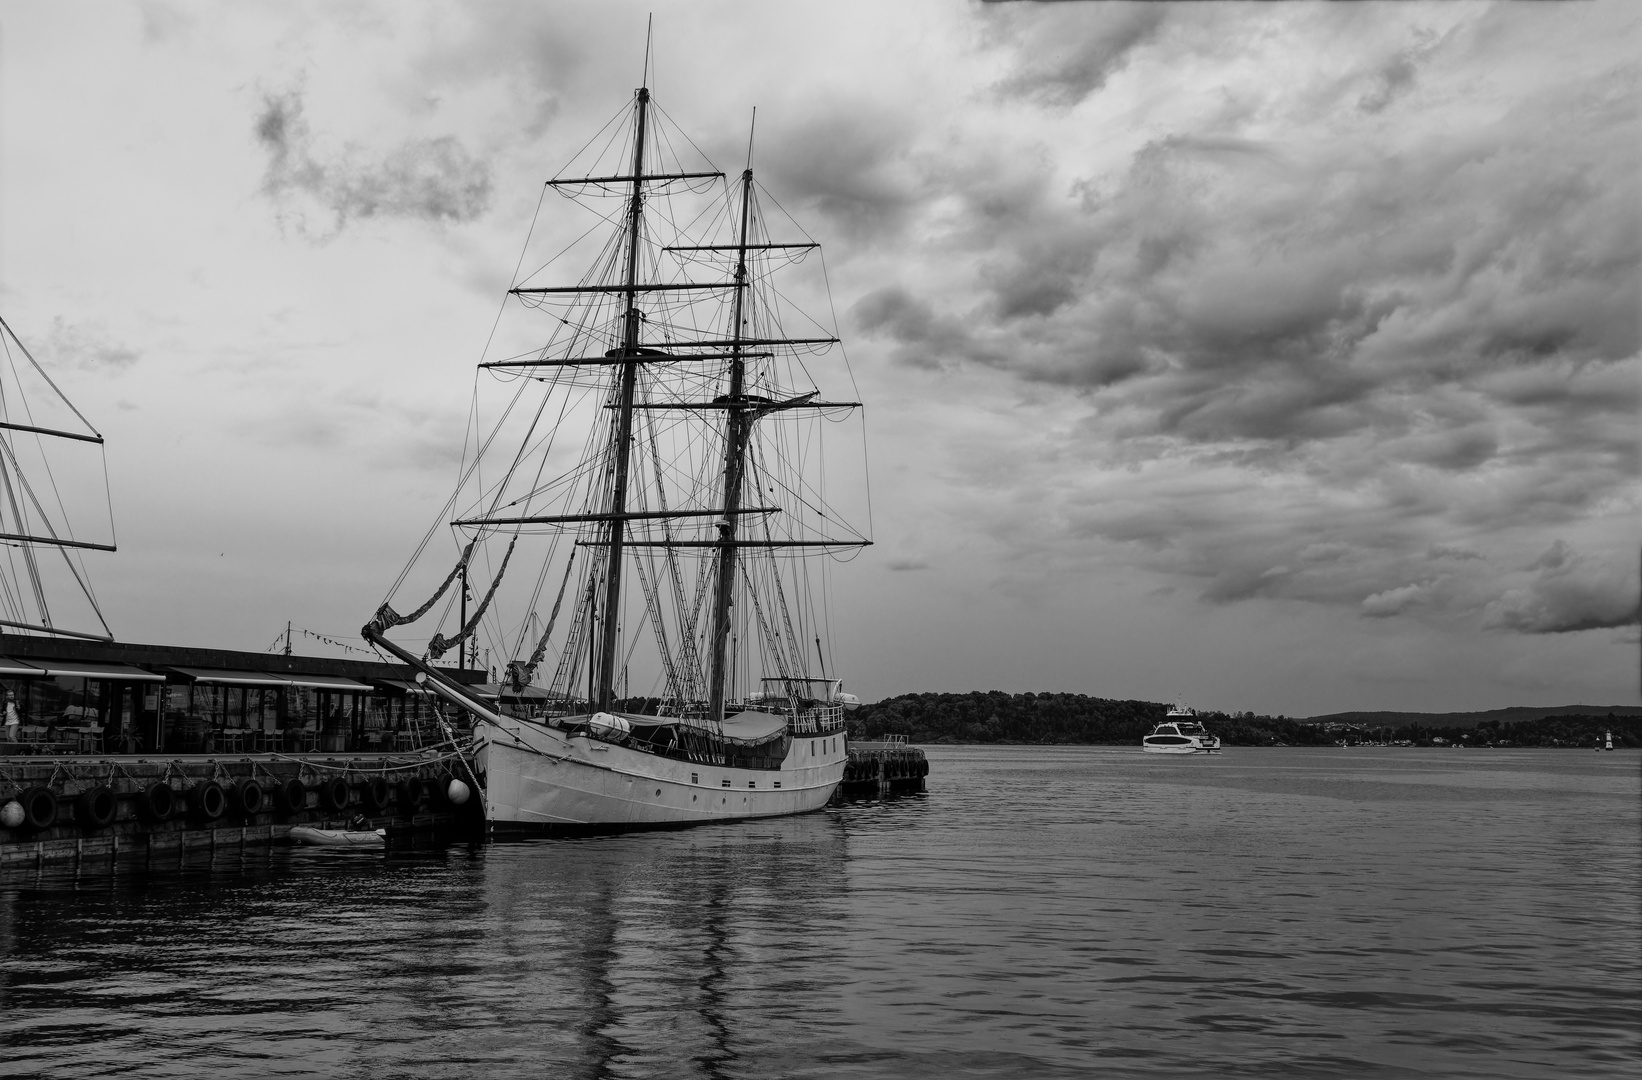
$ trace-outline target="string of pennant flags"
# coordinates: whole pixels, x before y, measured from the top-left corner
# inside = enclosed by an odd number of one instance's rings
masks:
[[[317,632],[288,625],[286,629],[278,633],[270,646],[264,651],[273,652],[282,648],[289,650],[292,635],[299,635],[349,652],[368,656],[373,654],[368,650],[354,646]]]

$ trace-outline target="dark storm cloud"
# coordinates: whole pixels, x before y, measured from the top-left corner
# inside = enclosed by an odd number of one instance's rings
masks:
[[[1427,550],[1426,555],[1428,559],[1435,560],[1445,559],[1462,560],[1479,560],[1483,558],[1480,553],[1470,549],[1453,545],[1433,544]]]
[[[1381,64],[1375,72],[1369,90],[1358,100],[1358,108],[1369,113],[1379,113],[1398,98],[1409,92],[1415,84],[1420,64],[1432,47],[1431,35],[1421,35],[1418,43],[1400,51]]]
[[[844,237],[857,243],[888,242],[900,233],[908,217],[936,188],[907,150],[911,141],[903,119],[865,102],[829,99],[821,110],[788,120],[759,139],[760,181],[781,194],[781,202],[802,217],[822,216]]]
[[[1102,88],[1111,76],[1126,64],[1130,53],[1160,32],[1169,7],[1160,3],[1102,3],[1102,18],[1092,23],[1078,5],[1064,4],[1024,12],[1012,5],[989,9],[996,32],[1014,38],[1015,70],[997,85],[1001,93],[1056,107],[1072,107]]]
[[[1589,560],[1560,539],[1528,567],[1535,576],[1526,587],[1508,591],[1487,608],[1487,624],[1493,627],[1533,634],[1563,633],[1628,626],[1638,622],[1638,588],[1635,579],[1611,567]]]
[[[896,360],[917,367],[934,367],[961,360],[983,363],[1001,363],[1004,357],[1002,351],[989,351],[975,342],[959,319],[936,311],[931,303],[914,295],[901,285],[881,287],[865,296],[850,309],[855,325],[868,335],[886,337],[898,344]]]
[[[913,277],[864,297],[853,313],[861,333],[894,343],[893,357],[934,368],[973,364],[1080,391],[1091,412],[1052,453],[1035,444],[1011,463],[1029,471],[1037,458],[1089,458],[1092,480],[1044,472],[1066,513],[1041,517],[1045,545],[1089,535],[1135,547],[1154,570],[1198,579],[1203,597],[1219,604],[1262,596],[1350,606],[1369,618],[1483,616],[1495,628],[1532,632],[1616,625],[1636,603],[1611,551],[1591,552],[1574,569],[1542,567],[1533,581],[1502,597],[1497,568],[1470,539],[1520,530],[1578,528],[1633,500],[1637,477],[1642,219],[1634,193],[1640,162],[1635,61],[1586,61],[1537,70],[1538,83],[1514,84],[1508,73],[1542,51],[1552,15],[1507,6],[1479,9],[1446,32],[1385,30],[1387,12],[1262,9],[1259,18],[1216,11],[1102,12],[1106,5],[1058,5],[1010,11],[1012,93],[1055,108],[1081,100],[1127,67],[1138,80],[1292,30],[1290,19],[1337,34],[1340,19],[1357,20],[1364,45],[1315,85],[1255,83],[1252,101],[1209,114],[1208,129],[1157,131],[1118,168],[1090,169],[1068,190],[1028,179],[1042,163],[989,149],[945,163],[947,226],[933,239],[942,285],[920,288]],[[1475,71],[1507,73],[1483,109],[1471,89]],[[960,289],[951,284],[965,254],[974,268]]]
[[[355,218],[404,217],[431,220],[463,221],[478,217],[490,204],[492,184],[488,165],[472,157],[453,136],[408,140],[374,160],[362,160],[355,150],[327,156],[318,150],[304,114],[300,92],[264,95],[262,110],[254,125],[255,136],[269,157],[262,187],[264,194],[279,202],[292,195],[306,196],[331,213],[336,230]]]

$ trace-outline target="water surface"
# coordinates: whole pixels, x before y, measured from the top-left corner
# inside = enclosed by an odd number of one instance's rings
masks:
[[[1642,1052],[1642,755],[1548,750],[1240,749],[1212,758],[1160,758],[1124,748],[934,748],[928,797],[851,805],[796,819],[575,841],[451,847],[402,857],[277,849],[228,860],[74,875],[7,872],[0,887],[0,1074],[64,1076],[1107,1077],[1514,1077],[1630,1075]]]

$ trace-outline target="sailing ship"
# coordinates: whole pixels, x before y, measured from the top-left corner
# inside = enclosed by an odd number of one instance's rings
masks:
[[[506,391],[493,426],[475,425],[457,492],[421,547],[448,524],[457,560],[427,602],[403,617],[386,600],[363,632],[365,639],[418,669],[418,682],[473,719],[474,765],[490,830],[493,834],[671,826],[802,813],[824,807],[842,779],[847,758],[844,712],[856,704],[831,664],[831,568],[870,544],[862,443],[824,438],[829,428],[860,423],[860,402],[824,397],[810,367],[849,370],[836,330],[799,310],[794,295],[831,304],[818,248],[753,176],[751,144],[740,178],[729,180],[675,128],[647,87],[641,87],[582,153],[543,189],[592,207],[591,267],[567,284],[553,275],[564,255],[513,281],[503,312],[538,318],[518,350],[477,365],[481,388]],[[490,696],[449,677],[435,662],[451,649],[474,664],[481,632],[507,660]],[[442,600],[461,609],[453,634],[434,633],[421,653],[386,634],[429,613]],[[848,507],[824,491],[842,464],[860,466]],[[481,565],[495,569],[474,614],[468,615],[470,577]],[[510,565],[523,586],[499,594]],[[784,284],[807,266],[809,285]]]

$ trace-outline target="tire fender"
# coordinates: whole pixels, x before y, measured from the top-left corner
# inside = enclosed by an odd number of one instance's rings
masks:
[[[23,828],[36,831],[46,829],[55,824],[58,814],[58,801],[56,796],[48,787],[36,786],[25,790],[18,797],[25,814]]]
[[[221,785],[215,781],[205,781],[194,785],[189,789],[187,799],[190,811],[197,821],[210,822],[220,819],[228,808],[227,794]]]
[[[98,831],[107,827],[114,822],[118,807],[117,799],[113,791],[107,786],[98,786],[81,792],[75,799],[75,822],[84,829],[91,831]]]

